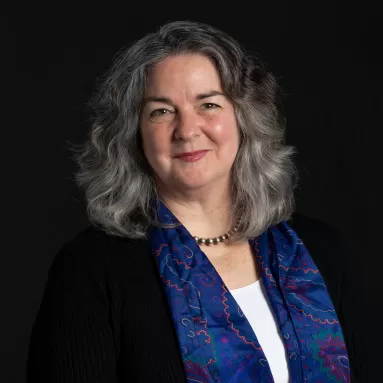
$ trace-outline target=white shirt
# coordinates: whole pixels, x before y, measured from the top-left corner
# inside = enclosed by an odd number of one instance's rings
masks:
[[[289,383],[289,374],[285,348],[279,332],[278,326],[268,302],[266,294],[264,290],[263,284],[260,279],[254,283],[239,289],[229,290],[249,322],[263,350],[269,364],[275,383]]]

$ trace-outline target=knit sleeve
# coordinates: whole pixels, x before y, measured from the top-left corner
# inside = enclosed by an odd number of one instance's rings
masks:
[[[49,271],[42,300],[32,330],[29,342],[27,368],[27,383],[37,382],[64,383],[80,382],[87,383],[112,383],[117,381],[116,374],[116,364],[117,352],[109,317],[109,307],[108,292],[104,283],[104,269],[103,261],[94,256],[77,254],[68,245],[64,245],[54,259]]]

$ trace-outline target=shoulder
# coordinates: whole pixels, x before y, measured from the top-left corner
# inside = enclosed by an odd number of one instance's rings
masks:
[[[147,247],[145,240],[134,240],[108,234],[101,229],[94,226],[89,226],[78,233],[70,240],[62,245],[59,251],[54,258],[50,270],[50,274],[64,274],[67,276],[73,276],[76,272],[89,277],[105,274],[105,270],[115,269],[119,267],[125,267],[132,259],[139,260],[139,254],[145,252]]]
[[[294,213],[291,219],[287,221],[300,238],[322,274],[327,280],[339,277],[345,270],[344,265],[347,257],[349,256],[347,243],[345,241],[340,230],[320,220],[296,213]]]
[[[294,230],[307,247],[309,251],[311,250],[317,254],[326,249],[325,253],[327,253],[344,246],[345,244],[341,231],[333,226],[318,219],[314,218],[298,213],[294,213],[291,218],[287,222]]]
[[[310,217],[300,213],[294,213],[288,222],[290,226],[292,226],[295,231],[303,237],[315,236],[319,236],[326,235],[331,237],[336,236],[340,233],[338,230],[332,226],[318,219]]]
[[[318,268],[330,292],[336,306],[338,306],[338,298],[339,285],[344,279],[347,273],[348,258],[350,257],[348,244],[345,241],[340,230],[320,220],[296,213],[287,222],[293,229],[302,241],[311,257]]]
[[[340,249],[345,249],[345,243],[342,237],[340,230],[318,219],[314,218],[298,213],[294,213],[291,218],[287,222],[293,229],[315,259],[313,261],[331,261],[333,253],[338,253]],[[342,254],[338,254],[339,257]]]
[[[96,255],[105,254],[107,253],[113,255],[121,251],[125,252],[128,250],[133,252],[141,250],[145,240],[136,240],[109,234],[100,228],[91,225],[79,232],[69,241],[63,245],[67,252],[75,253],[84,255]]]

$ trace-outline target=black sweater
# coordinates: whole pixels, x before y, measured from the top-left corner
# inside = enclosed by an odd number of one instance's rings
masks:
[[[50,268],[43,298],[35,320],[30,339],[27,366],[27,382],[51,383],[66,382],[102,383],[125,382],[153,383],[160,382],[185,383],[182,360],[178,348],[177,340],[154,259],[145,240],[135,241],[109,235],[91,226],[61,248]],[[344,308],[352,289],[347,284],[346,258],[347,254],[337,231],[327,225],[316,220],[295,214],[290,223],[305,244],[317,265],[326,283],[344,333],[352,370],[359,365],[354,356],[355,342]]]

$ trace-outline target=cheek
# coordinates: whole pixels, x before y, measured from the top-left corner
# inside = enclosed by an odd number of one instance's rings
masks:
[[[235,117],[231,116],[218,116],[212,121],[212,132],[215,142],[219,145],[225,146],[236,147],[239,145],[239,133]]]
[[[144,129],[142,131],[142,137],[143,147],[146,157],[151,159],[155,161],[162,154],[168,151],[168,139],[164,133],[166,133],[160,129],[153,128],[155,129],[151,129],[150,133]]]

